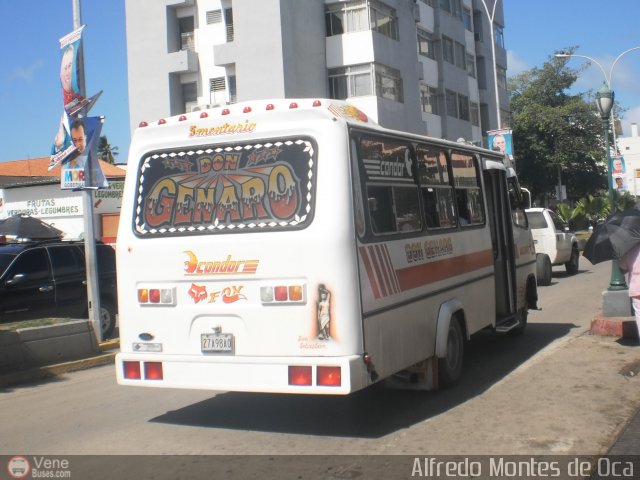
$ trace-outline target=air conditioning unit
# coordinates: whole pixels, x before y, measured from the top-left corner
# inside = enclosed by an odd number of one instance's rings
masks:
[[[197,106],[192,106],[190,110],[190,112],[196,112],[202,110],[202,107],[199,105],[195,105]]]

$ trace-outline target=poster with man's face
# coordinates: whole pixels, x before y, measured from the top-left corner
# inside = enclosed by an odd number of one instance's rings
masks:
[[[81,37],[84,26],[68,34],[60,39],[61,58],[60,73],[60,79],[62,88],[63,104],[66,112],[71,115],[78,111],[83,105],[84,98],[80,94],[79,82],[78,55],[81,45]]]
[[[513,156],[512,135],[512,131],[505,129],[503,130],[495,130],[487,132],[488,138],[488,143],[489,149],[502,153],[507,153],[510,157]]]
[[[106,188],[108,184],[99,164],[97,156],[97,146],[102,126],[102,119],[98,117],[84,117],[73,120],[70,125],[70,136],[73,148],[72,153],[62,161],[61,176],[61,189]]]

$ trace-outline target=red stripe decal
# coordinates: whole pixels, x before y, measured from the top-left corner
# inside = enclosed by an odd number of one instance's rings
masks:
[[[367,247],[360,247],[359,249],[361,257],[364,264],[368,279],[371,286],[374,297],[377,299],[381,297],[377,282],[373,270],[367,251]]]

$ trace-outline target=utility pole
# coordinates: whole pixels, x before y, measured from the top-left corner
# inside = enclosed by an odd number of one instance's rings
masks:
[[[95,237],[92,189],[82,188],[84,227],[84,242],[89,319],[92,325],[98,344],[102,341],[100,300],[98,284],[98,274]],[[86,89],[84,67],[84,46],[82,45],[78,53],[78,80],[79,94],[86,98]],[[73,22],[73,30],[79,29],[82,25],[80,0],[72,0]],[[86,117],[86,107],[79,112],[78,117]],[[93,160],[87,157],[87,166]],[[85,176],[85,186],[90,179]],[[88,168],[86,174],[92,169]]]

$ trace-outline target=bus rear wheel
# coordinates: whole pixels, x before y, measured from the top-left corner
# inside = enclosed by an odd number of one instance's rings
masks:
[[[536,270],[537,284],[543,286],[547,286],[551,284],[552,272],[552,267],[550,259],[548,255],[544,254],[536,254]]]
[[[438,364],[439,382],[440,386],[447,387],[453,385],[460,377],[462,373],[463,360],[464,356],[464,337],[458,318],[452,318],[449,326],[449,330],[447,336],[447,345],[445,357],[438,359]]]

